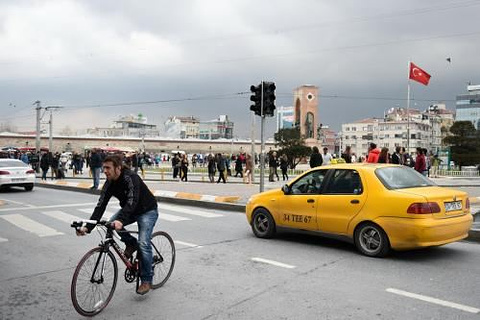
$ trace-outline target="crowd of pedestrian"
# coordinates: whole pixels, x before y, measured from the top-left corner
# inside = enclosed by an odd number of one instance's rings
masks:
[[[418,172],[425,176],[438,177],[438,169],[442,161],[438,156],[425,148],[417,147],[416,149],[415,158],[409,153],[408,153],[404,147],[397,146],[392,155],[387,147],[380,148],[379,149],[375,143],[370,143],[368,150],[368,154],[366,158],[366,162],[371,163],[390,163],[408,166],[413,168]]]
[[[210,183],[214,183],[227,182],[229,176],[238,177],[242,178],[247,183],[252,183],[253,179],[253,170],[254,166],[253,159],[248,153],[239,153],[231,156],[220,153],[215,154],[209,154],[201,157],[197,154],[193,154],[190,160],[193,168],[195,168],[199,162],[202,167],[206,166]],[[174,154],[171,161],[173,179],[187,182],[190,163],[188,156],[184,153],[177,152],[179,153]],[[232,172],[232,166],[235,173]]]
[[[187,182],[189,171],[198,167],[205,167],[208,174],[209,183],[226,183],[230,177],[242,178],[245,183],[251,184],[256,166],[260,159],[245,152],[230,155],[219,153],[200,154],[196,153],[190,156],[183,152],[169,154],[138,152],[123,152],[124,165],[136,173],[140,173],[145,179],[145,169],[159,167],[171,163],[173,179]],[[92,189],[98,189],[102,170],[102,163],[108,153],[101,149],[94,148],[83,153],[36,152],[7,152],[6,157],[18,159],[30,165],[35,170],[42,173],[40,178],[45,181],[50,172],[50,179],[63,179],[68,170],[72,170],[74,174],[82,174],[85,166],[93,180]],[[374,143],[370,143],[366,156],[357,156],[348,145],[340,155],[341,160],[347,163],[363,162],[372,163],[389,163],[409,166],[425,176],[438,177],[438,169],[442,161],[439,157],[423,148],[416,148],[416,152],[412,155],[407,152],[404,147],[397,146],[392,154],[387,147],[380,148]],[[268,168],[268,177],[271,182],[280,180],[278,169],[280,167],[283,182],[289,179],[288,170],[291,166],[288,155],[284,153],[280,155],[273,150],[266,154],[265,163]],[[311,168],[339,162],[338,156],[329,152],[327,147],[322,148],[322,153],[318,147],[314,146],[308,162]]]

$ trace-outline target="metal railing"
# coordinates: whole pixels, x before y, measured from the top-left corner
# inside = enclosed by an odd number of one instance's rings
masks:
[[[457,170],[451,170],[439,169],[438,171],[438,175],[441,176],[460,177],[477,177],[480,175],[479,174],[478,170],[461,170],[463,171]]]

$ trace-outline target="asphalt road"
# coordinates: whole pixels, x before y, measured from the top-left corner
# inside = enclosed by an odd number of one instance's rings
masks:
[[[114,297],[108,307],[96,318],[105,319],[274,319],[478,319],[480,312],[477,275],[480,270],[480,246],[475,243],[461,242],[431,249],[394,253],[383,259],[368,258],[359,254],[351,244],[301,232],[283,231],[276,238],[269,240],[255,238],[242,213],[161,204],[157,227],[171,234],[177,244],[177,259],[174,272],[165,286],[144,296],[135,295],[133,284],[124,283],[122,267]],[[0,275],[0,319],[81,319],[72,306],[70,299],[70,283],[74,267],[85,252],[99,242],[99,237],[94,233],[87,237],[77,237],[69,226],[67,214],[87,219],[99,196],[51,189],[38,188],[29,194],[19,189],[0,193],[0,199],[7,203],[0,209],[0,260],[3,271]],[[107,214],[114,212],[119,203],[112,203],[107,210]],[[19,222],[26,230],[14,225]]]

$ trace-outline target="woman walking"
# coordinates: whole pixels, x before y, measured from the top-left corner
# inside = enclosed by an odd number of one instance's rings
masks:
[[[288,159],[286,155],[287,154],[282,154],[282,155],[280,159],[280,169],[281,167],[283,181],[288,180],[288,176],[287,172],[288,168]]]
[[[245,169],[245,173],[246,183],[251,184],[253,180],[253,174],[254,166],[252,156],[251,158],[250,154],[247,154],[246,157]]]
[[[227,183],[226,182],[225,176],[226,162],[221,153],[219,153],[218,152],[216,161],[217,163],[217,168],[219,172],[219,176],[217,182],[218,184],[222,179],[223,183]]]
[[[50,158],[51,154],[49,153],[45,153],[41,156],[40,163],[40,167],[42,171],[42,175],[41,180],[47,180],[46,176],[50,166],[49,156]]]
[[[180,164],[181,174],[181,180],[187,182],[188,180],[187,174],[188,170],[188,166],[189,164],[188,159],[186,154],[183,154]]]
[[[211,154],[209,154],[207,159],[208,173],[209,179],[211,183],[214,183],[215,181],[216,167],[216,163],[213,155]]]

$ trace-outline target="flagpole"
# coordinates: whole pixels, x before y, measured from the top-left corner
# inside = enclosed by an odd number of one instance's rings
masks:
[[[409,114],[410,104],[410,75],[411,61],[409,61],[408,64],[408,76],[407,95],[407,139],[407,153],[410,154],[410,118]]]

